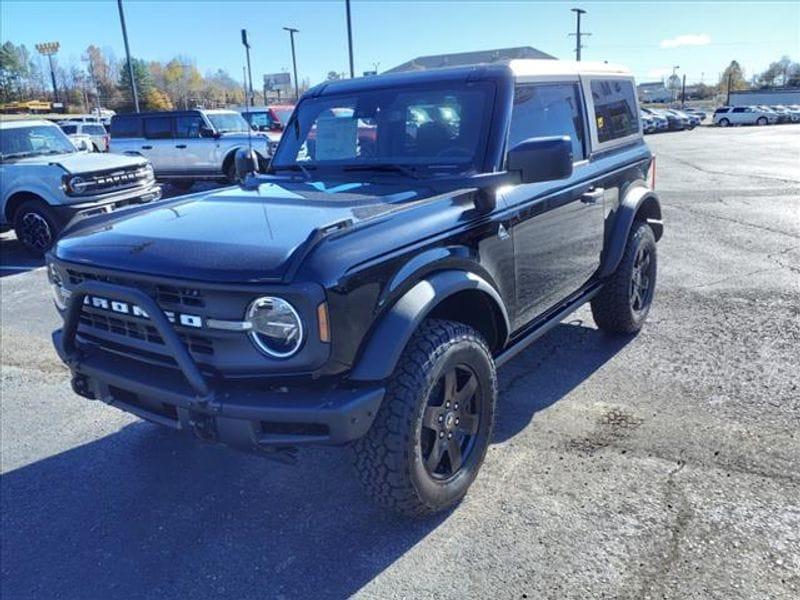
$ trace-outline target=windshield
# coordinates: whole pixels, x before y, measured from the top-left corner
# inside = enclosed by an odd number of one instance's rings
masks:
[[[305,100],[296,108],[294,124],[286,130],[273,162],[273,169],[288,168],[298,164],[305,168],[325,167],[338,168],[403,167],[421,166],[452,171],[474,170],[482,160],[489,121],[489,86],[485,84],[458,84],[421,86],[366,91],[359,94],[311,98]]]
[[[53,154],[71,153],[76,152],[76,148],[58,127],[54,126],[40,125],[42,126],[18,127],[0,130],[0,158],[5,159],[30,156]]]
[[[206,115],[211,122],[214,128],[218,133],[241,132],[248,132],[250,127],[245,119],[238,113],[207,113]]]
[[[252,112],[248,111],[242,114],[246,121],[247,120],[254,129],[261,131],[267,131],[281,125],[272,118],[272,117],[268,111],[259,110]]]

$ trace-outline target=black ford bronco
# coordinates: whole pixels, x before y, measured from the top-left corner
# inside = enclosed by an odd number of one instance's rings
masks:
[[[663,235],[660,202],[648,183],[652,156],[642,138],[633,79],[625,69],[588,63],[518,60],[505,64],[402,73],[323,84],[305,93],[291,118],[266,175],[252,172],[252,154],[236,157],[241,185],[88,218],[68,230],[48,257],[48,273],[65,325],[54,333],[55,347],[71,369],[74,391],[177,430],[188,430],[203,438],[293,461],[296,447],[309,444],[352,444],[357,475],[379,504],[417,516],[457,504],[476,477],[492,437],[497,391],[496,369],[585,302],[590,302],[596,324],[604,330],[629,334],[640,330],[652,302],[656,280],[656,241]]]

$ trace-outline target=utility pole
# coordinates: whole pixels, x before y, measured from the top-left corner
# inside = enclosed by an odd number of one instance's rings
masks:
[[[295,100],[298,101],[299,99],[299,85],[297,73],[297,68],[295,48],[294,38],[294,34],[299,32],[299,29],[288,27],[283,27],[283,29],[290,33],[290,37],[293,66],[294,81],[295,93]]]
[[[127,68],[130,80],[131,90],[134,103],[135,112],[140,112],[138,97],[132,64],[130,52],[124,12],[122,4],[122,0],[117,0],[126,54]]]
[[[727,82],[727,93],[726,106],[730,106],[730,98],[732,83],[732,73],[730,70],[728,75]]]
[[[672,74],[669,80],[672,93],[672,101],[675,102],[677,95],[677,86],[675,82],[676,76],[676,72],[681,66],[672,66]]]
[[[249,104],[251,107],[254,106],[254,97],[251,71],[250,48],[248,37],[246,29],[241,29],[241,35],[242,43],[246,50],[247,72],[247,81],[249,86],[249,90],[250,100]]]
[[[684,108],[685,104],[686,97],[685,93],[686,85],[686,76],[685,72],[682,78],[682,79],[681,108]]]
[[[576,45],[575,52],[577,61],[581,61],[581,49],[584,47],[582,43],[582,37],[591,35],[591,33],[586,33],[581,31],[581,15],[586,14],[585,10],[577,8],[574,8],[570,10],[576,13],[576,32],[568,35],[576,37]]]
[[[354,64],[353,53],[352,32],[351,17],[350,0],[345,0],[346,6],[347,29],[348,37],[349,63],[350,74],[350,78],[354,78]]]
[[[48,57],[54,98],[54,102],[58,104],[59,100],[54,70],[53,57],[58,51],[60,47],[59,42],[49,42],[47,43],[43,43],[35,44],[35,48],[39,53]]]

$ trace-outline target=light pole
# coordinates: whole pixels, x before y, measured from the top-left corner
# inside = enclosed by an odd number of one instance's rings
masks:
[[[140,112],[138,97],[129,47],[126,25],[122,3],[122,0],[118,0],[118,7],[126,54],[127,68],[130,80],[131,90],[133,98],[135,111]]]
[[[676,84],[676,76],[677,78],[676,72],[681,66],[672,66],[672,75],[670,78],[670,85],[672,89],[673,93],[673,101],[675,101],[677,97],[677,89],[679,85],[679,77]]]
[[[568,35],[576,37],[576,46],[575,50],[576,56],[576,61],[581,62],[581,49],[583,48],[582,37],[592,35],[589,33],[583,33],[581,30],[581,16],[587,12],[585,10],[578,8],[574,8],[570,10],[576,13],[576,32]]]
[[[296,55],[295,50],[294,34],[299,32],[299,29],[288,27],[282,27],[285,31],[289,32],[290,38],[292,55],[293,67],[294,82],[295,92],[295,101],[299,101],[299,85],[297,73]]]
[[[52,56],[58,52],[60,46],[59,42],[49,42],[43,43],[35,44],[35,48],[39,53],[48,57],[49,64],[54,97],[54,102],[58,104],[59,100]]]
[[[350,72],[350,78],[354,78],[354,64],[353,53],[352,32],[351,19],[350,0],[345,0],[346,4],[347,31],[348,35],[349,64]]]
[[[242,29],[241,32],[242,43],[245,47],[246,51],[247,68],[247,72],[249,89],[250,101],[249,103],[251,107],[254,106],[254,97],[253,90],[251,69],[250,52],[250,47],[249,43],[246,29]]]

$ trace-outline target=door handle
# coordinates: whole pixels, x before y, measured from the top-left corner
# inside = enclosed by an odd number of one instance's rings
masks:
[[[174,146],[179,149],[186,149],[187,147],[187,145],[185,144],[181,144]]]
[[[145,145],[140,148],[143,149],[148,150],[153,148],[153,146],[149,145]]]
[[[581,195],[580,199],[582,203],[589,204],[595,204],[603,198],[604,192],[604,188],[595,188]]]

